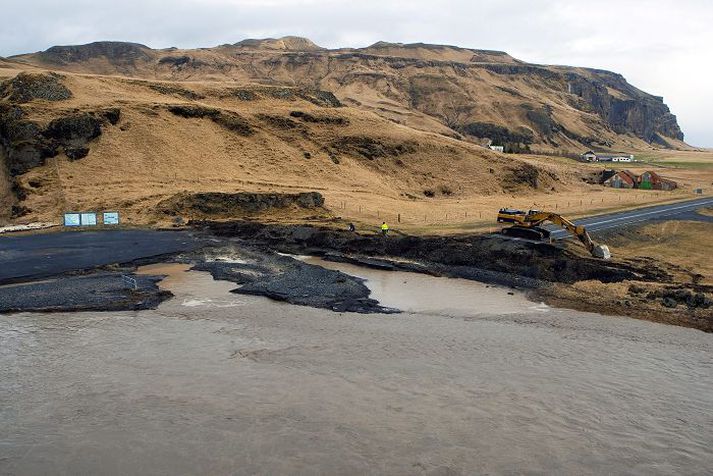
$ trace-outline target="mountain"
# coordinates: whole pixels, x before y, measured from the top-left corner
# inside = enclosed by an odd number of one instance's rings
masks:
[[[585,171],[576,163],[555,162],[527,154],[497,154],[482,146],[489,143],[501,144],[512,150],[572,153],[596,146],[634,150],[652,149],[651,143],[685,148],[677,122],[661,99],[636,89],[615,73],[579,68],[527,64],[502,52],[440,45],[377,43],[366,48],[327,50],[299,37],[247,41],[200,50],[154,49],[137,43],[99,42],[76,46],[56,46],[44,51],[0,60],[0,221],[56,220],[64,210],[120,210],[126,223],[163,224],[190,209],[210,210],[203,193],[269,192],[286,193],[317,191],[324,196],[329,212],[372,223],[385,216],[402,218],[412,226],[451,214],[467,218],[474,208],[490,210],[509,204],[527,206],[556,196],[571,197],[597,187],[583,182]],[[278,212],[279,219],[295,219],[302,211]]]
[[[208,48],[182,50],[171,48],[157,51],[136,43],[100,42],[77,46],[56,46],[42,52],[17,56],[12,59],[36,66],[74,72],[127,76],[147,79],[181,81],[216,80],[314,88],[332,92],[344,103],[370,111],[390,120],[419,129],[451,135],[482,143],[492,142],[514,149],[576,152],[586,148],[640,148],[649,145],[680,147],[684,137],[675,117],[660,97],[648,94],[631,85],[619,74],[595,69],[530,64],[516,59],[504,52],[419,43],[409,44],[378,42],[365,48],[328,50],[321,48],[308,39],[290,36],[278,39],[244,40],[234,44]]]

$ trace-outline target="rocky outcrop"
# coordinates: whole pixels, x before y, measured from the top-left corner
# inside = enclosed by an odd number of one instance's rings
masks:
[[[306,192],[293,194],[273,193],[256,193],[248,192],[228,193],[208,192],[206,193],[180,193],[159,203],[156,209],[161,213],[172,216],[203,217],[233,217],[279,209],[287,209],[291,207],[296,207],[304,209],[316,209],[324,206],[324,198],[319,192]]]
[[[676,120],[676,116],[671,113],[667,105],[663,103],[663,98],[651,95],[639,90],[631,85],[619,74],[600,70],[589,70],[588,76],[572,73],[566,75],[568,91],[583,101],[574,104],[583,110],[596,112],[615,132],[622,134],[631,133],[651,143],[661,143],[665,146],[665,137],[683,140],[684,136]],[[610,90],[617,91],[616,95],[612,94]]]
[[[60,64],[80,63],[89,60],[99,58],[106,58],[110,63],[115,64],[133,65],[139,60],[149,60],[151,49],[144,45],[130,42],[100,41],[82,45],[58,46],[54,46],[38,54],[42,61],[55,64]]]
[[[77,113],[55,119],[49,123],[43,134],[46,138],[53,140],[56,144],[68,147],[80,147],[101,134],[101,121],[94,116],[88,113]]]
[[[102,133],[102,126],[109,124],[116,124],[120,118],[120,111],[117,107],[97,111],[72,113],[53,119],[45,126],[29,118],[24,110],[18,104],[0,103],[0,147],[9,176],[14,177],[21,175],[36,167],[44,165],[47,158],[54,157],[63,151],[70,160],[77,160],[86,156],[89,152],[88,144]],[[15,187],[15,195],[20,199],[24,199],[21,189]]]
[[[345,136],[340,138],[332,144],[333,149],[340,153],[364,157],[370,160],[387,157],[395,157],[416,151],[416,145],[411,143],[392,143],[365,136]]]
[[[55,73],[46,74],[22,72],[13,78],[0,83],[0,99],[4,99],[16,103],[24,103],[37,99],[51,101],[59,101],[68,99],[72,97],[72,93],[67,87],[62,84],[62,76]]]
[[[19,106],[4,104],[0,104],[0,145],[3,149],[7,168],[11,177],[20,175],[35,167],[43,165],[46,159],[57,155],[57,145],[42,134],[43,130],[36,122],[27,119],[25,112]]]
[[[483,139],[490,139],[494,144],[499,145],[510,146],[520,144],[528,145],[533,143],[534,138],[532,132],[526,129],[521,129],[518,131],[514,131],[502,126],[496,124],[483,122],[474,122],[455,127],[461,134]]]
[[[236,113],[208,107],[195,105],[170,105],[167,110],[175,115],[185,118],[208,118],[217,124],[227,129],[240,135],[247,136],[252,135],[254,132],[248,121]]]
[[[618,142],[617,135],[630,135],[665,146],[671,139],[682,140],[683,135],[675,117],[660,97],[652,96],[630,85],[621,75],[610,72],[583,68],[529,64],[497,51],[476,50],[443,45],[385,43],[379,42],[366,48],[326,50],[303,38],[287,37],[278,39],[245,40],[235,44],[189,51],[155,50],[133,43],[99,42],[86,45],[53,47],[45,52],[21,56],[24,62],[76,70],[83,66],[88,73],[120,74],[164,80],[214,78],[268,84],[272,86],[238,88],[226,96],[248,101],[264,98],[287,100],[303,99],[322,107],[341,106],[338,96],[356,107],[363,107],[406,125],[423,124],[417,117],[425,115],[462,134],[511,146],[510,151],[526,151],[528,142],[542,146],[536,149],[548,150],[566,147],[570,152],[586,147],[604,147]],[[165,93],[195,99],[189,92],[166,89]],[[434,124],[432,131],[463,138]],[[573,115],[572,106],[581,112]]]

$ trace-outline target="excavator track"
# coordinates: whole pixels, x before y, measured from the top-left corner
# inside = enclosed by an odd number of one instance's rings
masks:
[[[538,241],[548,241],[550,236],[550,232],[544,229],[537,227],[530,227],[512,226],[501,229],[501,234],[510,237],[520,238]]]

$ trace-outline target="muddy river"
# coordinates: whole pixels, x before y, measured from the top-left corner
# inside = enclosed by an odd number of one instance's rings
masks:
[[[176,295],[156,310],[135,312],[0,315],[0,474],[475,474],[709,474],[713,464],[713,336],[699,331],[627,319],[548,308],[509,290],[472,282],[328,264],[367,278],[376,299],[409,312],[391,315],[341,314],[229,293],[234,284],[212,280],[208,273],[186,272],[183,265],[150,266],[146,272],[170,274],[161,284]]]

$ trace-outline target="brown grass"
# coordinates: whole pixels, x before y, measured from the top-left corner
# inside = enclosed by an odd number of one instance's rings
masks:
[[[713,245],[713,223],[694,221],[666,221],[647,225],[630,231],[622,231],[608,241],[619,257],[641,257],[670,263],[680,268],[680,281],[690,281],[692,275],[697,274],[701,275],[698,282],[713,285],[713,257],[710,250]]]
[[[33,211],[19,221],[59,221],[62,211],[119,209],[130,224],[160,224],[165,218],[150,212],[158,202],[178,192],[211,191],[220,192],[253,191],[279,192],[318,191],[324,195],[330,213],[365,228],[388,220],[394,228],[413,233],[455,233],[493,230],[498,208],[505,207],[552,209],[573,217],[690,197],[690,183],[673,193],[609,189],[581,182],[580,177],[598,167],[561,158],[498,154],[471,143],[402,125],[358,107],[322,108],[303,100],[282,100],[266,97],[249,102],[228,94],[237,87],[258,90],[264,87],[223,81],[160,82],[91,75],[65,73],[65,82],[74,94],[70,100],[53,103],[38,101],[24,105],[31,118],[43,123],[75,109],[88,110],[118,106],[122,112],[120,124],[105,127],[102,135],[91,144],[88,157],[72,162],[62,155],[20,177],[21,184],[39,180],[43,187],[32,190],[24,204]],[[238,114],[252,125],[256,133],[245,138],[208,119],[185,119],[165,110],[169,104],[194,104]],[[407,153],[368,159],[352,149],[336,146],[342,139],[357,137],[384,143],[386,149],[406,145]],[[541,173],[538,188],[516,183],[510,177],[513,168],[532,165]],[[305,122],[289,116],[293,110],[342,118],[348,125]],[[299,127],[285,128],[268,116],[292,120]],[[7,178],[0,177],[0,192],[9,188]],[[179,91],[188,91],[200,98],[192,101]],[[18,70],[0,70],[0,75],[13,76]],[[686,181],[685,170],[676,170],[676,175]],[[426,197],[425,191],[434,191],[434,197]],[[161,88],[178,93],[160,93]],[[690,178],[706,176],[698,172]]]

